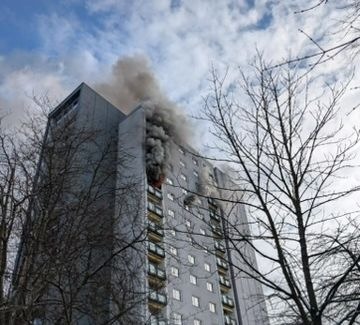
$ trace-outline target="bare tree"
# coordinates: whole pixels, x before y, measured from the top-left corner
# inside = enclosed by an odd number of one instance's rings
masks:
[[[1,323],[18,324],[30,324],[37,319],[53,324],[77,324],[81,319],[96,324],[111,324],[115,322],[138,319],[144,316],[138,305],[144,305],[147,295],[143,288],[139,288],[136,273],[139,268],[145,271],[145,258],[141,259],[143,265],[129,263],[134,254],[145,254],[144,242],[146,237],[145,225],[133,224],[124,232],[114,231],[114,227],[125,211],[131,208],[134,215],[142,216],[143,211],[134,209],[134,201],[138,207],[141,194],[144,190],[134,178],[122,184],[116,183],[116,170],[132,163],[131,158],[116,142],[108,139],[99,131],[75,126],[76,118],[70,115],[61,121],[61,127],[57,128],[49,121],[44,135],[44,118],[33,118],[22,127],[23,133],[11,136],[2,131],[0,139],[3,151],[1,158],[1,250],[2,258],[0,268],[1,292],[0,311]],[[9,288],[12,277],[13,283],[7,295],[4,287]],[[14,266],[15,254],[18,249],[19,253]],[[114,205],[119,204],[115,215]],[[128,193],[132,193],[131,203]]]
[[[248,209],[248,221],[231,217],[231,212],[223,210],[225,237],[230,249],[236,251],[240,261],[234,264],[238,272],[235,276],[252,278],[263,285],[266,289],[270,315],[275,324],[302,324],[306,325],[335,324],[359,324],[359,301],[360,297],[359,272],[359,225],[356,219],[355,209],[351,209],[349,202],[356,203],[353,194],[358,193],[360,186],[351,182],[351,173],[356,166],[355,154],[359,143],[359,133],[357,129],[349,130],[341,123],[342,109],[340,101],[346,90],[346,84],[338,88],[328,86],[324,94],[311,97],[309,89],[313,84],[304,78],[299,78],[293,70],[284,67],[276,71],[269,69],[260,58],[252,80],[243,74],[239,83],[242,92],[235,94],[227,84],[226,77],[220,79],[214,70],[212,77],[212,91],[206,101],[202,116],[210,125],[216,143],[214,156],[208,158],[231,165],[233,181],[231,186],[217,185],[217,191],[211,196],[219,202],[224,201],[235,206],[242,206]],[[247,253],[246,246],[254,249],[262,264],[258,270],[252,256]],[[346,184],[340,181],[345,174],[349,180]]]
[[[333,1],[329,0],[315,0],[310,2],[306,5],[302,6],[293,14],[297,15],[307,15],[311,13],[316,15],[318,10],[325,6],[333,5],[335,10],[339,13],[339,18],[334,22],[329,30],[323,30],[319,39],[307,32],[305,26],[298,29],[300,34],[306,37],[313,47],[307,54],[299,53],[287,60],[283,60],[279,63],[268,67],[270,69],[284,66],[284,65],[297,63],[301,61],[306,63],[311,69],[318,65],[334,59],[335,57],[344,52],[349,53],[353,58],[357,56],[359,52],[359,47],[360,37],[359,30],[360,4],[358,0]]]

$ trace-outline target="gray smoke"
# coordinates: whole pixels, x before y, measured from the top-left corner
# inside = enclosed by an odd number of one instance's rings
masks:
[[[154,183],[161,181],[165,177],[168,163],[170,144],[171,140],[179,144],[186,143],[190,133],[190,129],[188,121],[183,113],[176,104],[169,100],[161,90],[159,85],[150,67],[147,59],[143,56],[135,56],[119,59],[113,68],[112,75],[108,82],[102,83],[95,87],[101,94],[121,110],[128,113],[140,104],[145,108],[146,114],[146,166],[149,180]]]
[[[214,181],[210,176],[210,172],[211,172],[210,168],[206,166],[207,167],[204,167],[200,170],[198,187],[198,191],[202,196],[209,197],[216,196],[218,193],[215,182]]]

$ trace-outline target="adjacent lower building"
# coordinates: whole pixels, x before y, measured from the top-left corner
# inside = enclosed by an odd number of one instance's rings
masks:
[[[170,140],[166,170],[158,182],[148,181],[146,163],[146,111],[141,105],[127,116],[88,86],[83,83],[50,114],[44,145],[52,141],[59,142],[53,134],[65,134],[69,124],[73,130],[80,130],[85,139],[78,144],[80,150],[74,154],[71,168],[76,167],[79,172],[70,176],[71,185],[59,187],[59,191],[68,191],[61,200],[53,203],[54,214],[42,213],[42,221],[51,216],[58,228],[49,223],[45,231],[51,233],[47,241],[56,241],[57,249],[31,252],[34,266],[45,260],[47,255],[61,254],[62,249],[67,251],[69,266],[57,274],[57,270],[62,268],[60,257],[56,257],[59,265],[44,275],[36,309],[29,315],[36,324],[87,324],[216,325],[269,325],[262,289],[260,284],[240,270],[246,269],[238,252],[244,253],[256,268],[255,252],[246,245],[235,247],[226,239],[231,235],[232,227],[240,227],[242,232],[249,232],[244,206],[226,203],[235,192],[217,189],[229,189],[234,186],[227,175],[204,159],[185,143],[177,144]],[[18,256],[13,290],[19,290],[29,269],[27,259],[30,250],[27,246],[25,229],[22,245]],[[37,225],[42,204],[36,201],[30,213],[28,223]],[[90,208],[74,204],[70,212],[63,213],[63,209],[75,202],[88,200],[91,196]],[[40,174],[50,163],[43,155],[39,165]],[[72,232],[76,240],[65,243],[63,237]],[[38,176],[40,184],[50,177],[48,172]],[[24,302],[36,303],[23,293]],[[77,253],[71,253],[72,244],[78,245]],[[56,154],[52,160],[59,161],[65,158]],[[34,293],[36,285],[27,285]],[[61,166],[57,170],[58,176],[65,167]],[[63,272],[72,269],[68,278]],[[62,229],[54,234],[50,229]],[[64,318],[65,311],[72,317]]]

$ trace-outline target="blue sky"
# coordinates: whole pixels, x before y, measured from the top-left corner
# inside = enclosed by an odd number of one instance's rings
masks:
[[[3,0],[0,5],[0,109],[11,113],[11,118],[17,119],[32,102],[28,99],[33,94],[40,95],[45,94],[55,103],[59,101],[83,80],[93,86],[111,76],[111,68],[118,59],[125,56],[141,55],[147,58],[164,92],[190,114],[196,113],[201,107],[209,88],[209,71],[212,65],[221,73],[230,67],[230,82],[236,79],[238,66],[244,69],[259,49],[267,59],[277,63],[291,53],[304,53],[314,46],[298,29],[303,29],[316,40],[323,39],[326,31],[340,16],[331,3],[305,15],[293,14],[297,9],[307,7],[310,1],[276,0],[210,0],[206,1],[194,0],[133,0],[129,1],[107,0],[60,0],[56,1],[42,0]],[[342,62],[325,67],[326,71],[341,71]]]

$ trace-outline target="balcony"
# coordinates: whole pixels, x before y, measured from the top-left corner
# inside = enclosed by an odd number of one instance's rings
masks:
[[[234,301],[233,299],[226,295],[222,295],[222,299],[223,309],[228,312],[232,312],[234,307]]]
[[[210,209],[209,212],[210,218],[218,222],[222,221],[221,220],[221,219],[220,215],[216,214],[215,211],[214,211]]]
[[[216,259],[218,267],[219,274],[220,273],[226,274],[226,273],[228,269],[228,265],[226,261],[221,258],[217,257]]]
[[[220,256],[224,255],[225,251],[226,252],[225,246],[221,243],[217,241],[216,240],[214,246],[216,250],[216,253],[221,253],[218,255],[222,255]]]
[[[153,203],[149,201],[148,202],[148,207],[149,215],[148,213],[149,219],[150,219],[156,222],[160,222],[162,220],[163,216],[163,211],[161,206]]]
[[[208,197],[208,201],[209,205],[210,205],[216,209],[217,209],[217,205],[215,199],[211,198],[213,197]]]
[[[164,320],[162,320],[155,316],[151,316],[149,325],[168,325],[168,322]]]
[[[238,324],[236,322],[236,320],[235,320],[229,316],[227,315],[225,315],[224,320],[225,318],[225,323],[223,324],[228,325],[234,325]]]
[[[167,302],[167,298],[166,295],[160,292],[154,290],[150,290],[148,297],[149,303],[149,307],[150,311],[156,313],[165,306],[166,306]]]
[[[150,220],[148,222],[148,235],[149,239],[155,242],[160,242],[164,236],[164,231],[162,227],[154,222]]]
[[[162,191],[156,188],[151,185],[148,185],[147,188],[148,192],[155,200],[160,201],[161,201],[163,197],[162,192]]]
[[[231,284],[230,282],[225,276],[221,275],[219,277],[220,287],[221,291],[229,291],[230,287],[231,289]]]
[[[216,226],[212,224],[210,224],[211,229],[214,235],[216,235],[216,237],[222,238],[223,235],[222,230],[219,226]]]
[[[166,275],[165,270],[158,266],[152,263],[149,263],[148,268],[148,273],[149,277],[148,280],[149,284],[157,288],[163,287],[165,285]]]
[[[149,256],[149,260],[156,263],[159,263],[164,259],[165,255],[165,250],[159,245],[152,242],[148,242],[148,248]]]

